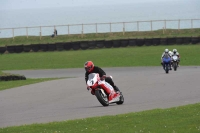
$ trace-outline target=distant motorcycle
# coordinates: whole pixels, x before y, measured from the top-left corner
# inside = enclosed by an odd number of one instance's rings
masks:
[[[117,105],[122,104],[124,103],[124,98],[122,94],[123,93],[117,94],[118,96],[110,101],[109,100],[108,96],[104,90],[98,85],[98,81],[100,80],[99,74],[95,73],[92,73],[88,75],[88,78],[87,85],[91,87],[89,88],[95,91],[95,95],[100,103],[104,106],[109,106],[109,104],[114,103],[119,104]],[[114,89],[113,90],[114,92]]]
[[[164,57],[163,58],[163,67],[166,73],[168,73],[171,67],[170,66],[171,58],[167,56],[166,56]]]
[[[176,55],[175,54],[172,58],[172,66],[175,72],[177,70],[178,62],[178,56]]]

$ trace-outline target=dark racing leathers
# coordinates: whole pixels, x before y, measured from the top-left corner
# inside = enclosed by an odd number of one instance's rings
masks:
[[[104,75],[106,75],[105,71],[103,71],[100,67],[96,66],[94,66],[94,69],[90,72],[86,72],[85,75],[85,80],[87,83],[88,77],[88,75],[91,73],[98,73],[100,78]],[[106,76],[105,81],[111,85],[114,89],[115,91],[119,91],[118,87],[115,85],[111,77],[107,77]]]

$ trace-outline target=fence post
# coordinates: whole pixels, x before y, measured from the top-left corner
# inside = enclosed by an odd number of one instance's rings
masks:
[[[70,34],[70,29],[69,28],[70,28],[68,24],[68,34],[69,36]]]
[[[56,37],[56,31],[55,33],[56,29],[55,24],[54,26],[54,30],[53,34],[54,32],[54,37]]]
[[[40,39],[40,41],[42,37],[41,36],[42,36],[41,27],[40,25]]]
[[[164,19],[164,29],[166,29],[166,21]]]
[[[164,35],[165,28],[163,26],[163,33]]]
[[[13,38],[14,40],[14,28],[12,28]]]
[[[191,31],[193,28],[193,19],[191,19]]]
[[[96,35],[98,33],[98,29],[97,24],[96,22]]]
[[[152,19],[151,21],[151,32],[152,30]]]
[[[139,21],[137,21],[137,30],[139,33]]]
[[[83,39],[84,30],[83,23],[82,25],[82,31],[81,35],[82,33],[82,37]]]
[[[178,32],[180,29],[180,18],[178,21]]]
[[[111,26],[111,22],[110,25],[110,34],[112,31]]]
[[[26,26],[26,35],[28,39],[28,28]]]
[[[125,22],[123,22],[123,35],[125,35]]]

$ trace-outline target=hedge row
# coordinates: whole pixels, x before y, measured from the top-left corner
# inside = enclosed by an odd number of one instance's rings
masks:
[[[26,80],[26,77],[25,76],[17,75],[1,75],[0,77],[0,81],[5,81],[18,80]]]
[[[81,49],[85,50],[85,49],[104,48],[118,47],[135,46],[140,46],[147,45],[145,46],[158,45],[162,45],[181,44],[195,44],[200,43],[200,37],[175,37],[171,38],[157,38],[131,39],[111,40],[106,40],[90,41],[70,42],[62,42],[50,44],[40,44],[20,45],[16,45],[0,47],[0,53],[4,53],[6,52],[13,53],[28,52],[35,51],[33,52],[42,51],[53,51],[72,50],[70,49],[76,50]]]

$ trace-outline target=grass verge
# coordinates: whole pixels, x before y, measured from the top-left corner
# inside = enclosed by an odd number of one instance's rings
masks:
[[[18,87],[26,85],[33,84],[41,82],[53,80],[57,79],[61,79],[59,78],[41,78],[39,79],[31,79],[21,80],[7,81],[0,81],[0,92],[1,90],[10,89],[11,88]]]
[[[194,65],[200,65],[199,52],[200,54],[200,45],[169,45],[167,46],[151,46],[135,47],[117,48],[103,49],[83,50],[73,51],[51,52],[40,52],[26,53],[16,54],[18,53],[0,55],[0,60],[1,64],[0,66],[0,70],[13,70],[36,69],[48,69],[71,68],[82,68],[84,63],[88,60],[92,60],[97,66],[106,67],[120,67],[143,66],[159,66],[161,59],[161,55],[165,48],[171,49],[177,48],[181,56],[181,65],[187,65],[185,66]]]
[[[25,36],[18,36],[13,39],[14,38],[0,38],[0,46],[11,45],[16,45],[25,44],[23,45],[30,44],[42,44],[60,42],[80,41],[97,40],[112,40],[119,39],[138,38],[154,38],[159,37],[157,38],[172,37],[185,37],[196,36],[200,36],[200,28],[194,28],[192,29],[179,29],[181,30],[175,29],[167,29],[163,31],[163,30],[146,31],[142,31],[126,32],[124,35],[122,32],[104,33],[97,33],[99,34],[94,33],[88,34],[84,34],[83,36],[79,34],[69,35],[58,35],[57,37],[53,38],[52,38],[49,36],[43,36],[40,40],[40,36],[29,36],[28,38]]]
[[[84,119],[71,120],[67,121],[58,122],[54,122],[43,124],[37,124],[27,125],[12,127],[1,128],[0,133],[81,133],[100,133],[104,132],[109,133],[200,133],[200,103],[196,103],[198,104],[194,104],[166,109],[157,109],[146,111],[131,113],[119,115],[111,116],[96,117]]]

